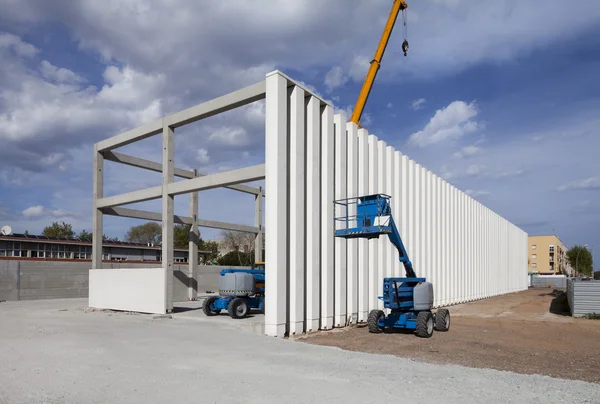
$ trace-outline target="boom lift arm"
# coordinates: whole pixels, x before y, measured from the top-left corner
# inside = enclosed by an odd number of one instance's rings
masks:
[[[370,63],[370,67],[357,101],[350,121],[360,126],[360,120],[367,100],[371,91],[375,78],[380,67],[381,61],[400,10],[404,13],[408,6],[404,0],[394,0],[392,8],[373,60]],[[405,56],[408,49],[408,43],[405,37],[402,47]]]

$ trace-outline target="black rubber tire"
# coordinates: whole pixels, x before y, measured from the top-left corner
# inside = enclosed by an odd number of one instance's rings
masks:
[[[217,315],[221,312],[220,308],[219,310],[211,310],[210,305],[220,298],[216,296],[211,296],[204,301],[202,308],[203,312],[208,316],[213,316]]]
[[[439,309],[438,309],[436,314],[435,321],[435,330],[445,332],[443,331],[448,331],[450,327],[450,314],[448,309],[443,308]]]
[[[378,321],[381,317],[385,316],[384,312],[382,310],[374,309],[369,313],[367,322],[368,326],[369,332],[374,333],[382,333],[383,329],[378,325]]]
[[[416,333],[418,337],[425,338],[430,338],[433,334],[434,325],[433,316],[430,311],[422,311],[418,313],[416,321]]]
[[[248,306],[244,298],[233,298],[228,305],[228,313],[231,318],[238,319],[246,317],[248,313]]]

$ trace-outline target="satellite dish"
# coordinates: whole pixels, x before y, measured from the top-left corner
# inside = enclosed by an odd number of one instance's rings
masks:
[[[8,235],[12,235],[12,228],[9,226],[5,226],[0,230],[0,234],[8,236]]]

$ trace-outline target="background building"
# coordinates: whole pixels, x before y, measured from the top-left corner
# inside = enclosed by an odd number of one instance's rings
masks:
[[[11,234],[13,235],[0,235],[0,259],[41,260],[91,261],[92,247],[92,240],[82,239],[72,239],[49,237],[37,235]],[[161,262],[162,249],[160,245],[153,245],[116,241],[106,241],[102,248],[103,261],[152,262]],[[174,248],[174,263],[188,263],[188,248],[183,249]],[[198,262],[203,263],[202,257],[208,252],[199,250],[198,257]]]
[[[557,235],[553,235],[528,236],[528,263],[529,271],[533,273],[544,274],[567,274],[568,269],[566,255],[567,249]]]

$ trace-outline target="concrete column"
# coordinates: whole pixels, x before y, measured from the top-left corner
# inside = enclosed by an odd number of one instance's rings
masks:
[[[408,255],[412,262],[417,275],[419,275],[419,269],[416,263],[416,245],[417,243],[415,230],[416,204],[416,176],[415,172],[416,164],[414,160],[408,159],[407,182],[407,187],[408,191],[407,200],[408,209],[407,216],[407,238],[406,247]]]
[[[369,309],[369,250],[369,243],[367,239],[359,238],[358,241],[358,321],[363,322],[367,321]],[[369,138],[368,131],[364,129],[358,129],[358,196],[367,195],[369,192],[369,172],[370,168],[369,159]]]
[[[368,264],[368,273],[369,301],[368,312],[379,307],[378,300],[378,254],[378,239],[368,240],[368,255],[369,259]],[[378,138],[374,135],[368,135],[368,190],[369,194],[374,194],[378,192]]]
[[[408,224],[411,213],[409,210],[408,202],[410,197],[409,192],[408,168],[409,164],[409,160],[406,155],[402,155],[401,160],[401,173],[400,180],[398,182],[401,189],[401,204],[400,225],[399,230],[404,241],[405,247],[408,253],[408,247],[412,242],[409,237]],[[406,276],[404,267],[401,263],[400,267],[400,271],[399,275],[402,277]],[[408,254],[409,259],[413,258]]]
[[[387,255],[389,244],[389,239],[386,237],[379,237],[377,240],[378,252],[376,264],[377,266],[377,295],[382,297],[383,291],[383,279],[386,275],[386,267],[388,266],[389,262]],[[387,169],[386,160],[386,149],[387,143],[382,140],[378,140],[377,145],[378,146],[377,150],[378,158],[377,162],[378,172],[377,193],[386,193],[386,188],[385,190],[387,176],[386,167]],[[382,300],[378,300],[377,305],[379,309],[383,310],[384,308]]]
[[[424,173],[425,185],[425,217],[424,238],[425,276],[433,281],[432,260],[434,251],[432,241],[433,232],[432,227],[433,212],[432,207],[433,198],[432,187],[432,173],[426,168]]]
[[[189,234],[188,270],[188,300],[195,300],[197,297],[197,282],[198,252],[198,244],[200,236],[198,226],[198,192],[190,192],[189,210],[189,214],[192,219],[192,222]],[[194,169],[194,177],[198,176],[198,171]]]
[[[333,203],[334,197],[334,129],[333,108],[328,105],[323,108],[321,116],[321,132],[322,136],[321,149],[322,162],[321,167],[321,287],[321,329],[332,329],[334,322],[334,217]]]
[[[92,269],[102,269],[103,219],[103,212],[97,208],[97,200],[103,197],[103,181],[104,159],[102,153],[98,152],[98,148],[96,144],[94,147],[94,166],[93,189],[93,206],[92,219],[93,223],[92,234],[93,238],[92,245]]]
[[[412,255],[413,257],[413,265],[417,276],[422,276],[424,275],[421,256],[421,247],[420,236],[422,227],[420,221],[422,213],[421,202],[422,198],[421,194],[422,190],[421,171],[421,165],[415,162],[413,172],[413,190],[412,194],[414,195],[413,206],[412,210],[413,214],[411,222],[411,227],[413,251]]]
[[[289,296],[290,302],[289,317],[290,336],[304,332],[305,274],[305,139],[305,115],[304,90],[298,86],[294,86],[290,96],[290,136],[289,143],[290,168],[289,235],[290,241],[289,258]]]
[[[174,196],[168,194],[168,185],[174,182],[174,132],[172,128],[164,126],[163,131],[162,178],[162,265],[166,270],[166,281],[167,311],[171,311],[173,307],[173,271],[174,251],[173,247],[174,229]]]
[[[263,223],[263,214],[262,210],[263,200],[263,192],[261,186],[260,191],[255,197],[255,226],[259,228],[260,232],[256,234],[255,243],[255,262],[263,262],[263,240],[264,236]]]
[[[320,325],[320,277],[321,257],[320,253],[321,241],[321,186],[321,166],[320,153],[321,147],[320,124],[320,101],[312,95],[308,100],[306,112],[306,131],[307,135],[306,142],[306,221],[307,225],[306,244],[306,328],[307,332],[318,330]]]
[[[358,302],[359,298],[358,293],[358,253],[359,239],[351,239],[347,241],[347,309],[349,322],[355,325],[358,321]],[[359,196],[358,192],[358,126],[351,122],[346,124],[347,140],[347,198],[353,198]],[[356,215],[356,205],[351,205],[348,212],[350,216]],[[353,221],[349,226],[355,226],[357,222]]]
[[[335,256],[334,257],[334,325],[338,327],[346,326],[347,303],[347,240],[344,238],[336,237],[334,247]],[[334,196],[336,200],[347,198],[347,145],[346,120],[345,116],[341,114],[337,114],[334,118],[335,141],[334,164]],[[339,217],[346,214],[345,207],[335,204],[335,216]],[[336,222],[336,229],[346,227],[340,222]]]
[[[394,168],[395,164],[394,159],[394,148],[388,145],[385,149],[386,161],[385,171],[386,173],[386,177],[384,185],[385,193],[391,196],[390,202],[392,210],[392,217],[396,217],[396,212],[394,208],[396,201],[394,190],[394,185],[395,175]],[[394,253],[397,251],[394,245],[390,241],[388,237],[382,237],[385,248],[385,269],[384,273],[386,277],[394,277],[394,269],[398,261],[398,256]]]
[[[401,182],[402,180],[401,175],[402,153],[394,150],[394,180],[392,184],[393,200],[393,216],[400,235],[405,243],[405,236],[402,232],[402,212],[401,207],[402,201]],[[394,277],[398,277],[402,276],[402,266],[399,260],[399,253],[392,245],[392,251],[393,269],[392,273]]]
[[[274,73],[267,76],[266,81],[266,102],[265,169],[266,173],[265,186],[268,191],[265,203],[266,250],[265,311],[265,333],[270,336],[283,337],[286,332],[288,299],[287,288],[288,264],[288,233],[287,218],[289,213],[288,194],[288,108],[287,79],[278,73]]]

